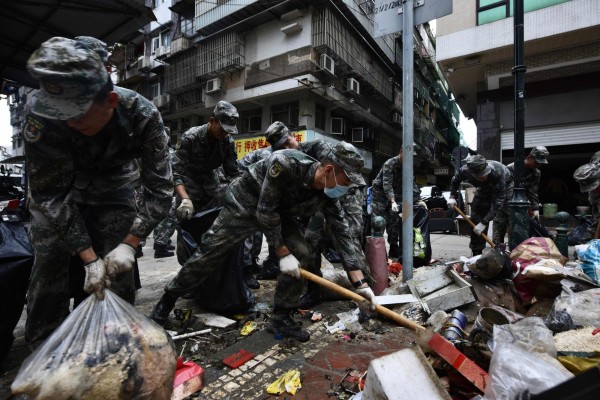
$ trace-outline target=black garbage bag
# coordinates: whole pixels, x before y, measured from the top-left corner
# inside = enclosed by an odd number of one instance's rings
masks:
[[[423,252],[423,257],[413,257],[413,267],[419,267],[429,265],[431,260],[432,252],[430,236],[429,223],[429,215],[428,210],[423,207],[413,206],[413,227],[420,229],[420,232],[423,239],[424,248],[422,248]],[[402,229],[401,225],[399,229]]]
[[[543,237],[550,238],[553,240],[555,239],[554,235],[553,235],[535,218],[531,218],[530,220],[529,218],[529,237]]]
[[[586,233],[593,224],[593,220],[589,217],[585,216],[575,216],[579,221],[579,223],[572,231],[568,233],[568,245],[573,246],[587,242],[591,238],[587,237],[586,239]]]
[[[33,249],[29,241],[26,230],[19,220],[13,221],[0,221],[0,315],[3,321],[0,325],[0,365],[8,354],[14,340],[13,332],[21,316],[24,307],[29,278],[34,258]]]
[[[199,305],[205,310],[227,315],[246,312],[255,302],[254,293],[247,286],[243,278],[244,266],[240,263],[245,243],[241,241],[224,261],[222,266],[215,269],[209,277],[198,287],[193,290],[194,297]],[[220,208],[215,208],[194,215],[190,220],[182,222],[178,228],[177,256],[180,263],[185,262],[196,250],[203,234],[208,230],[220,212]]]

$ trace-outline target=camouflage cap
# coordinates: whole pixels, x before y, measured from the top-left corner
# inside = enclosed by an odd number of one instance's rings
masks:
[[[31,108],[33,113],[50,119],[67,120],[79,118],[89,110],[97,93],[108,83],[109,76],[98,54],[80,42],[62,37],[54,37],[43,43],[30,57],[26,66],[30,74],[39,81],[40,89],[31,97]]]
[[[580,187],[581,192],[589,192],[594,190],[600,186],[600,166],[592,163],[588,163],[581,166],[574,172],[573,177],[578,183]]]
[[[290,135],[289,129],[280,121],[276,121],[269,126],[265,132],[265,136],[267,141],[271,144],[273,150],[277,150],[281,149],[288,139]]]
[[[547,157],[548,159],[549,153],[546,147],[542,146],[535,146],[530,152],[530,154],[535,160],[538,164],[548,164]]]
[[[239,115],[237,109],[230,103],[226,101],[219,101],[215,107],[213,114],[223,129],[230,134],[237,134],[238,132],[236,125]]]
[[[600,151],[597,151],[592,157],[590,161],[590,163],[597,164],[595,165],[600,165]]]
[[[83,44],[89,48],[97,53],[100,57],[103,63],[103,64],[107,64],[108,60],[108,47],[106,43],[96,38],[89,36],[78,36],[73,39]]]
[[[364,165],[364,160],[362,156],[352,144],[343,141],[333,146],[327,158],[328,158],[343,169],[345,173],[352,183],[362,186],[366,184],[362,175],[360,172]]]
[[[482,177],[487,175],[491,172],[491,168],[484,157],[478,154],[474,155],[470,155],[462,161],[465,161],[470,173],[476,177]]]

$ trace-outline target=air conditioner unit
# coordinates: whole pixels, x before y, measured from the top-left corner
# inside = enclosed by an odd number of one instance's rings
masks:
[[[158,108],[161,108],[167,106],[169,102],[169,95],[159,95],[155,97],[154,97],[152,101],[154,105]]]
[[[360,127],[358,128],[352,128],[352,142],[363,142],[365,128]]]
[[[399,124],[401,125],[403,121],[402,115],[400,114],[401,113],[395,112],[391,114],[390,122],[395,124]]]
[[[327,55],[323,53],[320,57],[320,67],[328,72],[333,75],[334,73],[335,67],[335,63],[333,59]]]
[[[206,83],[206,89],[205,93],[208,94],[219,92],[221,91],[221,79],[219,78],[213,78],[215,79],[208,80]]]
[[[138,61],[138,71],[146,71],[150,69],[151,65],[150,57],[140,57]]]
[[[170,55],[170,46],[159,46],[155,51],[155,57],[160,59],[161,58],[168,57],[166,56]]]
[[[358,81],[354,78],[348,78],[347,81],[347,90],[355,92],[356,94],[360,94],[360,82]]]
[[[331,134],[338,135],[342,135],[343,133],[343,118],[339,118],[333,117],[331,119]]]

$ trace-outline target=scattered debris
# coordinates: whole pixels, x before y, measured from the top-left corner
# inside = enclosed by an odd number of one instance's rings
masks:
[[[346,374],[342,379],[341,384],[342,389],[350,393],[355,394],[359,392],[363,391],[365,385],[366,379],[367,371],[362,372],[358,370],[354,369],[349,369]]]
[[[272,394],[278,395],[282,393],[287,392],[293,395],[301,388],[300,375],[299,370],[290,370],[280,377],[266,388],[267,393]]]
[[[200,322],[207,326],[217,328],[227,328],[235,324],[237,321],[222,316],[214,313],[205,313],[201,314],[196,314],[195,316],[198,320]]]
[[[246,336],[248,335],[255,330],[258,326],[258,324],[254,321],[249,321],[245,323],[240,332],[241,335]]]
[[[182,400],[195,393],[201,390],[203,386],[203,377],[204,371],[201,366],[191,361],[184,361],[180,356],[177,360],[177,364],[175,374],[173,386],[173,391],[171,396],[171,400]]]
[[[209,328],[210,329],[206,329],[194,332],[179,335],[173,336],[172,335],[172,340],[175,341],[192,337],[204,334],[209,333],[213,330]]]
[[[223,364],[233,369],[237,368],[255,357],[256,355],[243,349],[242,350],[223,359]]]

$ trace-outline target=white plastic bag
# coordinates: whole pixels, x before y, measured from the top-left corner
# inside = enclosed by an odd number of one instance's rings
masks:
[[[173,342],[163,329],[141,314],[132,306],[107,289],[105,299],[100,301],[93,294],[84,300],[40,347],[24,361],[11,387],[13,394],[26,394],[32,399],[72,400],[149,399],[170,399],[177,357]]]

